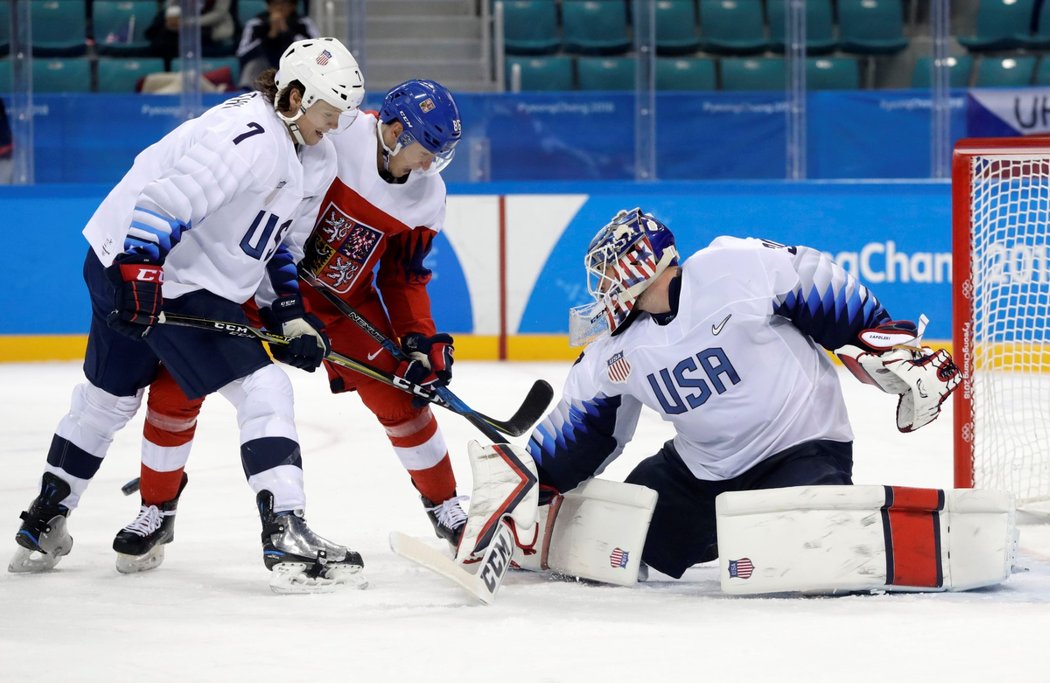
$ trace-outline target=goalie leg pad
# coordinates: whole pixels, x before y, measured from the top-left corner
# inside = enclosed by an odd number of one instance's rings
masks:
[[[515,560],[522,568],[536,571],[549,570],[562,574],[622,586],[632,586],[637,583],[642,553],[657,497],[657,492],[643,486],[591,478],[572,491],[555,498],[550,505],[541,507],[538,519],[541,534],[536,554],[517,553]]]
[[[920,489],[884,486],[813,486],[723,493],[716,500],[721,590],[734,594],[793,592],[829,593],[859,591],[960,591],[1002,583],[1009,575],[1016,556],[1018,536],[1014,520],[1013,495],[1001,491]]]
[[[482,557],[499,534],[501,521],[506,518],[519,543],[534,544],[539,491],[535,463],[529,454],[519,447],[511,444],[492,444],[484,446],[475,441],[468,445],[474,483],[467,520],[456,558],[459,563],[471,563]]]

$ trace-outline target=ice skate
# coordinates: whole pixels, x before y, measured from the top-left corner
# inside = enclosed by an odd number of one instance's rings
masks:
[[[263,528],[262,537],[264,563],[273,575],[269,585],[275,593],[307,593],[330,592],[344,585],[363,589],[368,585],[363,573],[363,561],[360,554],[317,535],[308,526],[301,510],[274,513],[273,508],[273,494],[264,490],[256,496]]]
[[[61,558],[69,553],[73,544],[73,538],[69,535],[66,523],[70,510],[59,503],[71,493],[70,485],[52,473],[46,471],[42,477],[41,492],[33,501],[27,511],[23,511],[20,515],[23,522],[15,537],[16,542],[20,547],[10,561],[8,571],[18,573],[35,573],[53,569]]]
[[[460,505],[461,501],[469,500],[467,496],[455,496],[441,503],[436,504],[425,497],[421,496],[422,501],[437,536],[449,542],[454,555],[458,548],[467,520],[467,514]]]
[[[126,574],[147,571],[163,564],[165,545],[174,540],[175,515],[179,498],[188,481],[188,476],[184,473],[175,498],[159,505],[147,505],[142,501],[139,513],[135,520],[117,533],[113,543],[113,549],[117,552],[116,567],[118,572]]]

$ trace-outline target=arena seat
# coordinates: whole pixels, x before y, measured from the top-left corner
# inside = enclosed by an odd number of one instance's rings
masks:
[[[513,73],[516,66],[520,72],[520,91],[562,91],[574,89],[573,68],[573,57],[564,55],[552,56],[513,57],[506,59],[506,81],[508,90],[512,89],[513,79]]]
[[[509,54],[548,54],[558,51],[561,42],[558,33],[557,5],[555,0],[503,0],[504,22],[504,51]]]
[[[1034,0],[980,0],[975,21],[975,33],[970,36],[958,36],[958,42],[971,51],[988,51],[1007,50],[1019,47],[1029,38],[1034,8]]]
[[[149,55],[150,41],[145,37],[145,33],[157,11],[157,4],[149,0],[94,0],[92,11],[92,30],[98,55],[129,56]]]
[[[722,89],[728,91],[767,91],[784,90],[786,81],[786,71],[785,60],[780,57],[728,57],[721,59]]]
[[[655,0],[655,31],[656,51],[662,55],[679,55],[693,53],[699,49],[700,43],[697,28],[697,13],[695,0]]]
[[[701,44],[704,51],[720,54],[737,55],[748,55],[762,53],[768,46],[765,31],[761,0],[700,0],[699,10],[701,33]]]
[[[161,72],[165,70],[164,60],[160,58],[114,57],[103,57],[98,60],[97,67],[97,91],[102,92],[121,92],[128,93],[135,92],[138,80],[151,73]]]
[[[1023,87],[1031,84],[1035,73],[1036,57],[1031,55],[1003,56],[993,56],[985,55],[978,60],[974,82],[974,87]]]
[[[831,0],[807,0],[805,4],[806,29],[806,50],[808,54],[821,55],[833,52],[838,44],[835,35]],[[781,53],[785,51],[787,0],[768,0],[767,7],[771,49]]]
[[[949,77],[949,87],[958,88],[968,87],[974,60],[972,56],[966,55],[948,57]],[[932,84],[932,75],[931,70],[933,62],[933,57],[921,57],[916,60],[911,81],[912,88],[929,88]]]
[[[808,90],[851,90],[860,88],[860,66],[856,58],[846,57],[812,57],[807,59],[806,70],[806,84]]]
[[[631,57],[579,57],[577,61],[577,70],[580,90],[597,91],[616,91],[633,90],[635,86],[636,60]]]
[[[657,59],[656,68],[656,89],[663,90],[698,91],[715,90],[717,86],[716,73],[716,63],[714,59],[708,58],[665,57]]]
[[[84,57],[62,58],[53,58],[33,58],[32,67],[33,87],[34,91],[43,93],[64,92],[91,92],[91,71],[90,60]]]
[[[838,0],[838,14],[840,33],[840,49],[845,52],[868,55],[898,53],[907,47],[908,41],[903,32],[903,9],[901,0]]]
[[[620,54],[627,51],[631,44],[627,29],[627,8],[625,0],[563,0],[562,7],[563,41],[567,51],[585,54]]]
[[[84,55],[87,49],[86,36],[86,9],[84,0],[31,0],[30,5],[30,18],[32,29],[33,52],[36,57],[55,56],[66,56],[71,57]]]

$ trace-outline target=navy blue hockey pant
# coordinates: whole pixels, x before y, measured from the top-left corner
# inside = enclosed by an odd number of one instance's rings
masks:
[[[629,483],[643,485],[656,491],[659,495],[643,552],[643,562],[661,572],[678,579],[692,565],[717,558],[715,499],[722,492],[814,485],[852,485],[852,443],[822,440],[803,443],[775,454],[737,477],[721,481],[706,481],[698,479],[689,471],[676,451],[672,441],[668,441],[659,452],[638,464],[625,480]]]
[[[246,376],[271,362],[259,340],[237,337],[214,331],[158,324],[141,340],[133,339],[116,332],[107,325],[106,317],[113,308],[114,289],[101,263],[90,247],[84,265],[84,278],[90,294],[92,315],[84,366],[85,377],[94,385],[115,396],[131,396],[154,380],[159,360],[163,362],[187,396],[193,398],[204,396],[235,380]],[[248,324],[241,305],[206,291],[197,291],[163,302],[166,312]]]

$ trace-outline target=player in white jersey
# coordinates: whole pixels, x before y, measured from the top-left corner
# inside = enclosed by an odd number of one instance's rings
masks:
[[[875,355],[886,348],[877,342],[886,336],[916,339],[914,324],[894,321],[872,293],[826,255],[807,247],[790,247],[757,239],[719,238],[680,265],[672,233],[654,217],[637,210],[620,212],[591,242],[586,259],[590,291],[597,303],[574,311],[574,321],[610,332],[591,342],[569,373],[559,405],[532,433],[528,449],[536,463],[541,486],[564,493],[604,470],[632,437],[643,405],[674,425],[675,435],[658,453],[642,461],[625,480],[655,490],[659,495],[643,551],[644,563],[677,578],[691,565],[716,558],[715,497],[721,492],[807,485],[851,484],[853,436],[835,369],[824,350],[857,343]],[[932,374],[925,420],[930,421],[955,385],[946,378],[954,368],[945,354],[945,381]],[[920,368],[927,360],[907,361]],[[902,430],[922,423],[901,424]]]
[[[71,410],[58,426],[47,459],[40,495],[33,501],[15,538],[21,548],[9,566],[12,571],[50,570],[73,546],[65,522],[100,466],[115,433],[137,412],[144,389],[153,379],[161,362],[188,396],[199,397],[218,391],[237,408],[242,462],[262,515],[265,565],[277,576],[300,567],[324,578],[329,566],[355,573],[361,568],[360,555],[316,536],[305,524],[301,460],[293,418],[291,385],[283,371],[273,365],[260,341],[160,323],[164,312],[246,322],[241,305],[254,295],[293,342],[279,352],[288,362],[312,371],[331,347],[319,321],[304,313],[293,266],[313,225],[320,196],[335,174],[335,154],[325,134],[351,122],[364,93],[362,76],[351,53],[334,38],[295,42],[282,57],[279,70],[261,78],[256,92],[236,97],[185,123],[137,156],[132,168],[104,200],[83,231],[91,247],[83,267],[93,312],[84,369],[87,381],[74,390]]]
[[[438,333],[432,315],[427,287],[431,274],[423,263],[444,223],[446,191],[440,172],[451,160],[461,135],[459,112],[452,94],[442,85],[430,80],[407,80],[386,93],[380,112],[363,112],[351,127],[332,136],[338,159],[338,175],[326,192],[301,265],[314,276],[315,286],[346,303],[389,338],[401,339],[412,361],[398,360],[312,286],[302,287],[309,310],[323,321],[335,351],[424,386],[444,385],[451,379],[452,336]],[[185,479],[184,473],[202,400],[186,398],[170,376],[162,372],[149,389],[140,478],[142,501],[138,517],[118,533],[114,542],[119,564],[144,570],[160,565],[165,545],[173,539],[175,505]],[[333,364],[326,364],[331,391],[338,393],[355,391],[385,429],[394,451],[407,472],[438,535],[456,545],[465,521],[446,444],[429,404],[418,405],[408,393]]]

